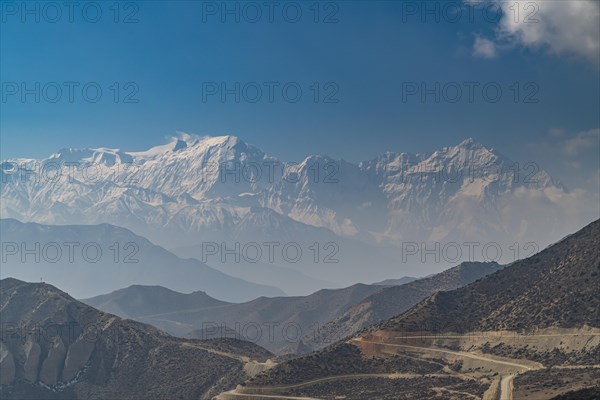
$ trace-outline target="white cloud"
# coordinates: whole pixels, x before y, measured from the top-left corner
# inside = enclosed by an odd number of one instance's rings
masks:
[[[480,37],[476,37],[473,49],[473,55],[479,57],[491,59],[496,57],[496,47],[494,42],[488,39]]]
[[[493,0],[502,10],[502,15],[496,35],[495,41],[496,47],[500,45],[514,45],[543,50],[556,55],[574,55],[585,59],[597,66],[600,66],[600,3],[596,0],[544,0],[540,1],[524,0]]]
[[[595,129],[587,131],[578,133],[572,138],[566,140],[564,144],[564,148],[566,153],[571,156],[576,156],[583,150],[587,150],[598,151],[600,147],[600,129]]]

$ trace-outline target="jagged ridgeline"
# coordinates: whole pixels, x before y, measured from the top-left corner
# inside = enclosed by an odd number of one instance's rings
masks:
[[[250,264],[262,283],[278,287],[287,293],[304,295],[325,287],[343,287],[359,282],[381,281],[397,275],[403,243],[428,241],[465,243],[475,239],[481,243],[476,257],[441,263],[448,268],[466,260],[482,260],[481,247],[488,242],[501,243],[505,259],[496,261],[506,263],[530,254],[522,248],[530,240],[542,248],[596,218],[594,204],[578,204],[582,200],[532,162],[517,163],[495,150],[469,139],[456,145],[421,154],[388,152],[368,161],[354,163],[311,154],[299,162],[283,161],[234,136],[200,138],[184,135],[167,144],[139,152],[105,148],[87,149],[64,148],[44,159],[13,159],[4,161],[1,170],[2,216],[22,221],[52,224],[89,224],[108,223],[124,227],[184,257],[194,257],[209,264],[220,262],[224,249],[207,259],[201,243],[227,243],[230,249],[236,243],[275,241],[281,243],[274,265],[292,270],[295,275],[277,276],[278,268],[265,268],[265,256]],[[289,242],[300,243],[305,257],[291,264],[281,256],[281,248]],[[223,262],[224,272],[249,280],[243,258],[241,268],[239,262]],[[404,275],[418,275],[421,258],[416,256],[402,262]],[[440,261],[429,259],[427,273],[440,270]],[[318,263],[314,262],[315,255],[308,247],[316,242],[319,246]],[[519,255],[507,247],[519,242]],[[336,259],[338,263],[323,263],[326,256]],[[333,241],[337,248],[323,248]]]

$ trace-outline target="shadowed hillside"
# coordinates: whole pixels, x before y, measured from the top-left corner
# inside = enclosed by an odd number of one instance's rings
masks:
[[[600,221],[596,221],[534,256],[515,263],[464,287],[446,292],[437,292],[404,313],[383,322],[346,341],[341,341],[319,351],[286,362],[257,376],[238,389],[236,393],[265,393],[333,399],[341,395],[348,399],[378,398],[391,399],[401,393],[407,398],[422,399],[461,399],[474,397],[488,399],[515,399],[534,398],[585,399],[597,392],[600,381],[598,372],[600,356],[599,290],[600,248]],[[435,369],[424,372],[426,366]],[[221,399],[230,399],[227,393]]]
[[[531,257],[517,262],[490,276],[466,287],[449,292],[441,292],[429,298],[407,312],[382,324],[379,328],[387,330],[420,330],[430,327],[438,332],[449,331],[514,330],[518,331],[552,327],[571,328],[585,326],[599,327],[600,291],[600,221],[595,221],[581,230]]]
[[[161,399],[207,399],[222,390],[232,387],[250,376],[243,369],[250,359],[265,361],[272,354],[254,344],[231,340],[200,341],[177,339],[143,323],[122,319],[87,306],[50,285],[41,283],[27,283],[13,279],[0,280],[0,307],[2,319],[2,332],[0,365],[1,377],[0,395],[4,399],[99,399],[114,398],[135,400],[144,398]]]
[[[317,349],[354,334],[360,330],[404,312],[419,302],[435,292],[455,289],[467,285],[504,267],[494,262],[487,263],[479,262],[465,262],[457,266],[438,274],[425,278],[413,281],[404,285],[388,287],[371,295],[335,319],[323,326],[316,335],[304,338],[305,349]]]

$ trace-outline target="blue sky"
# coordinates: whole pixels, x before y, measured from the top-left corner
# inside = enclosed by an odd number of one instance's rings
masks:
[[[101,3],[102,17],[93,24],[95,8],[87,9],[88,21],[77,8],[71,23],[65,8],[55,24],[49,21],[55,17],[53,9],[43,10],[44,3],[29,2],[40,7],[40,21],[19,9],[3,4],[1,31],[1,75],[3,96],[1,106],[1,157],[43,157],[62,147],[113,147],[136,151],[160,144],[177,131],[206,135],[234,134],[285,160],[297,160],[310,153],[322,153],[354,161],[368,159],[385,151],[428,151],[472,137],[516,159],[540,158],[541,165],[552,170],[554,158],[568,142],[590,134],[592,150],[596,150],[600,85],[594,50],[569,51],[586,38],[570,37],[551,38],[553,43],[528,43],[519,39],[520,27],[505,27],[475,10],[473,21],[463,13],[456,24],[441,15],[439,24],[432,13],[425,21],[403,2],[381,1],[319,2],[319,23],[315,23],[314,2],[296,2],[288,10],[290,16],[299,7],[303,13],[298,23],[286,21],[279,6],[271,23],[263,7],[261,20],[253,23],[231,15],[224,17],[207,13],[222,3],[141,1],[120,4],[117,24],[111,2]],[[263,88],[263,96],[254,104],[242,98],[238,104],[230,94],[222,103],[219,94],[202,96],[213,83],[233,86],[237,81],[248,89],[247,98],[253,98],[254,83]],[[407,96],[406,91],[424,85],[433,89],[437,82],[451,99],[458,84],[463,94],[454,104],[443,97],[438,104],[430,94],[423,103],[419,94]],[[102,90],[102,97],[95,103],[85,100],[81,88],[91,81]],[[557,32],[551,9],[535,24],[535,29]],[[280,87],[301,88],[303,97],[296,103],[285,101]],[[482,86],[500,87],[503,93],[496,104],[483,98]],[[585,161],[584,169],[598,172],[595,156],[570,153],[570,157]],[[22,82],[29,88],[40,82],[40,103],[31,94],[21,99]],[[265,82],[277,82],[273,102],[268,101]],[[49,102],[54,96],[52,81],[64,88],[57,103]],[[466,82],[477,82],[473,102],[468,101]],[[65,82],[75,82],[73,103],[69,101]],[[335,92],[332,103],[323,103],[323,96]],[[119,82],[119,102],[114,102],[115,82]],[[136,23],[123,23],[123,18],[132,13]],[[123,96],[129,94],[137,103],[124,103]],[[228,2],[231,7],[244,7],[244,3]],[[318,86],[320,95],[318,103],[313,97]],[[323,23],[328,14],[336,23]]]

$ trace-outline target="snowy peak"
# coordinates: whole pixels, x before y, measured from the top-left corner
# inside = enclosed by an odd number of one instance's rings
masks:
[[[199,142],[206,146],[213,147],[220,147],[233,148],[237,146],[243,149],[247,147],[247,144],[238,137],[230,135],[211,137],[210,136],[202,138]]]
[[[453,163],[460,163],[464,165],[468,163],[476,165],[481,165],[486,163],[503,162],[511,162],[499,153],[486,147],[472,138],[468,138],[460,143],[456,146],[446,147],[441,150],[433,152],[426,160],[438,160],[442,162],[449,161]]]
[[[477,142],[471,137],[464,139],[458,146],[455,147],[468,148],[472,148],[470,149],[477,148],[482,148],[484,147],[481,143]]]
[[[201,137],[197,137],[190,135],[182,135],[178,138],[173,138],[169,144],[155,147],[144,153],[136,153],[137,157],[150,154],[155,156],[158,155],[162,158],[176,157],[177,159],[200,160],[204,162],[216,162],[220,163],[225,162],[250,160],[253,161],[261,160],[266,157],[265,153],[254,146],[248,144],[235,136]]]
[[[269,161],[278,162],[276,158],[269,156],[257,147],[248,144],[236,136],[229,135],[212,137],[208,136],[202,137],[182,133],[171,138],[168,143],[138,152],[126,152],[119,149],[105,148],[86,149],[64,148],[51,155],[47,160],[55,162],[90,162],[110,166],[120,163],[131,163],[144,164],[150,160],[174,161],[180,162],[186,159],[188,163],[194,160],[206,163],[213,162],[218,164],[235,162],[246,163]],[[359,163],[355,166],[362,170],[371,169],[393,171],[405,170],[409,167],[423,163],[431,167],[442,164],[459,164],[474,163],[475,165],[499,161],[504,162],[510,161],[499,153],[487,147],[469,137],[456,146],[446,147],[429,154],[419,154],[387,152],[369,161]],[[323,166],[342,163],[324,155],[309,155],[299,163],[286,164],[286,168],[291,172],[297,173],[316,166]]]
[[[117,164],[130,164],[134,161],[132,157],[129,153],[122,152],[118,149],[109,149],[101,148],[95,150],[92,156],[92,161],[96,164],[103,165],[111,167]]]
[[[93,155],[94,151],[93,149],[85,149],[67,148],[63,148],[54,153],[50,155],[49,160],[56,162],[77,162],[83,159],[89,158]]]
[[[249,160],[254,161],[258,161],[265,157],[265,153],[253,146],[247,144],[236,136],[220,136],[218,137],[210,137],[204,138],[197,142],[193,148],[194,154],[198,155],[202,154],[204,158],[213,161],[224,162]]]
[[[254,152],[259,151],[254,147],[248,145],[237,137],[233,136],[205,137],[198,137],[187,134],[182,134],[170,138],[166,144],[155,146],[147,150],[136,152],[124,152],[119,149],[102,148],[92,149],[82,149],[64,148],[53,154],[49,158],[54,160],[67,161],[79,161],[83,160],[94,161],[100,161],[103,159],[111,159],[117,162],[130,163],[134,162],[143,163],[152,159],[162,158],[172,156],[177,153],[183,153],[184,157],[194,156],[199,157],[216,153],[228,155],[234,157],[250,150]]]
[[[163,145],[155,146],[145,151],[139,152],[133,152],[129,153],[134,157],[139,160],[149,159],[158,157],[168,153],[176,152],[187,148],[189,144],[186,140],[174,137],[167,143]]]
[[[112,166],[118,163],[130,163],[134,161],[131,155],[118,149],[105,148],[85,149],[63,148],[49,157],[47,161],[57,163],[66,163],[85,164],[94,163],[100,165]]]
[[[284,163],[235,136],[202,137],[180,134],[167,143],[141,152],[125,152],[119,149],[62,149],[47,159],[30,162],[67,161],[95,162],[101,164],[100,179],[87,181],[81,171],[75,171],[73,183],[65,178],[59,182],[34,180],[35,175],[20,176],[3,172],[1,212],[4,217],[47,223],[111,223],[130,228],[158,243],[174,247],[243,234],[247,237],[283,237],[295,240],[316,235],[314,228],[323,228],[329,233],[370,243],[397,245],[407,240],[470,240],[476,238],[520,240],[525,237],[554,238],[578,227],[583,218],[576,211],[590,208],[572,205],[573,215],[566,215],[564,203],[577,200],[536,166],[517,165],[500,153],[469,138],[456,145],[421,154],[389,152],[359,164],[336,160],[324,155],[309,155],[299,163]],[[548,220],[548,226],[539,225],[540,220]],[[132,163],[134,167],[121,166],[120,163]]]

